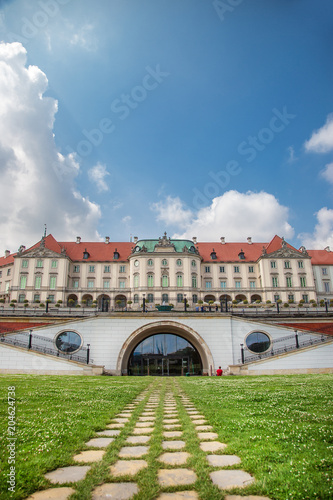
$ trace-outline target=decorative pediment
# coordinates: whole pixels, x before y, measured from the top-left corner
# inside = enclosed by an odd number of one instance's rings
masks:
[[[285,245],[284,244],[281,248],[275,251],[268,254],[262,254],[262,258],[266,258],[273,259],[271,258],[291,259],[310,258],[307,253],[297,251]]]
[[[18,256],[24,258],[53,258],[51,259],[59,258],[63,258],[67,256],[62,252],[61,254],[60,254],[42,246],[35,248],[24,252],[24,253],[19,254]]]
[[[165,232],[162,238],[159,238],[159,240],[154,249],[156,251],[176,251],[174,244],[172,243],[170,238],[167,238],[167,233]]]

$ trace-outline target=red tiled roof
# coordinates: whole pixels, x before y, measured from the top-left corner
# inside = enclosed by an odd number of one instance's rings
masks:
[[[45,239],[45,247],[48,248],[48,249],[60,254],[62,248],[61,243],[58,243],[55,239],[50,233]],[[40,247],[41,240],[28,249],[25,251],[29,251],[36,248]]]
[[[320,322],[316,322],[312,323],[280,323],[280,325],[290,327],[297,329],[316,332],[327,335],[332,335],[333,337],[333,321],[332,323]]]
[[[112,242],[108,243],[100,242],[83,242],[79,243],[73,242],[64,242],[59,244],[66,249],[66,253],[72,261],[108,262],[113,260],[115,250],[119,253],[119,257],[118,261],[126,261],[135,245],[131,242]],[[86,249],[89,254],[89,259],[83,259],[83,253]]]
[[[250,244],[246,242],[240,243],[228,243],[222,244],[218,242],[211,243],[203,242],[196,245],[197,248],[204,261],[209,262],[215,261],[226,262],[256,262],[262,253],[263,247],[267,245],[267,243],[254,243]],[[216,252],[216,259],[212,260],[210,255],[213,250]],[[244,253],[244,259],[239,259],[239,254],[242,250]]]
[[[13,263],[14,261],[14,256],[17,254],[11,254],[6,258],[5,256],[1,257],[0,258],[0,267],[6,266]]]
[[[267,254],[269,254],[281,249],[283,240],[282,239],[282,238],[276,235],[275,235],[266,248]],[[286,246],[291,249],[296,251],[299,252],[299,251],[288,243],[286,241]]]
[[[322,250],[308,250],[308,253],[311,257],[311,264],[314,265],[333,265],[333,253],[332,251]]]

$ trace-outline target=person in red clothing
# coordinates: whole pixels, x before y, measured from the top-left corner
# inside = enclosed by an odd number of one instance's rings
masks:
[[[223,369],[222,371],[221,366],[219,366],[219,367],[216,371],[216,376],[222,376],[223,372]]]

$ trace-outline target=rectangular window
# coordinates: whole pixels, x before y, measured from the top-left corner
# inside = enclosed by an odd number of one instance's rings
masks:
[[[10,276],[11,274],[11,270],[9,267],[7,270],[7,276]]]
[[[72,282],[72,287],[75,288],[79,288],[79,281],[78,279],[74,279]]]
[[[22,268],[28,268],[28,260],[22,260]]]
[[[278,302],[280,300],[280,296],[277,294],[275,295],[274,296],[274,302]]]
[[[304,267],[303,261],[298,261],[298,268],[303,269]]]
[[[25,299],[25,294],[19,294],[18,301],[19,303],[23,303]]]
[[[168,287],[168,277],[167,275],[163,275],[162,278],[162,287]]]
[[[223,289],[227,288],[226,287],[226,281],[220,281],[220,287]]]
[[[33,302],[36,303],[38,301],[40,301],[40,294],[34,294],[34,297]]]
[[[153,287],[154,285],[154,276],[152,275],[148,275],[147,278],[147,286],[149,287]]]
[[[274,269],[276,268],[276,261],[271,261],[271,268]]]
[[[177,287],[182,287],[183,285],[183,276],[181,275],[177,275]]]
[[[183,294],[177,294],[177,303],[182,303],[183,301]]]
[[[256,289],[256,282],[254,281],[250,281],[250,288],[254,289],[255,287]]]
[[[110,281],[108,280],[104,280],[103,283],[103,288],[105,289],[109,289],[110,287]]]
[[[5,293],[8,293],[9,291],[10,282],[6,282],[5,285]]]
[[[35,289],[40,289],[41,287],[41,278],[42,280],[41,276],[36,276],[35,279]]]
[[[58,261],[56,260],[52,260],[51,264],[51,268],[55,269],[56,268],[57,268]]]
[[[76,273],[80,272],[80,265],[74,265],[73,268],[73,272]]]
[[[88,288],[94,288],[94,281],[92,280],[88,280]]]
[[[239,273],[240,271],[239,266],[234,266],[234,271],[235,273]]]
[[[42,268],[43,266],[43,261],[41,260],[37,260],[36,268],[37,267],[38,268]]]
[[[89,265],[89,270],[88,268],[89,272],[94,273],[95,271],[95,265]]]
[[[294,295],[293,294],[289,294],[288,297],[288,301],[293,302],[294,302]]]
[[[322,275],[327,275],[327,268],[322,268]]]
[[[192,303],[195,304],[198,302],[198,297],[195,293],[192,297]]]
[[[300,277],[300,286],[302,287],[306,287],[306,277]]]
[[[27,276],[21,276],[20,279],[20,289],[24,289],[26,288]]]
[[[105,265],[104,268],[104,273],[110,273],[110,265]]]
[[[192,288],[197,288],[197,278],[196,276],[192,276]]]
[[[139,303],[139,296],[140,295],[136,294],[134,296],[134,303]]]
[[[154,295],[151,293],[149,293],[147,297],[148,304],[149,303],[153,303],[154,301]]]
[[[219,269],[220,273],[224,273],[225,271],[225,266],[219,266]]]
[[[290,269],[290,261],[285,261],[284,264],[284,268],[286,269]]]
[[[138,288],[139,286],[139,275],[134,275],[134,288]]]
[[[305,294],[301,296],[303,297],[302,298],[306,304],[309,302],[308,296],[309,295]]]
[[[272,277],[272,285],[274,288],[278,287],[278,277]]]
[[[327,280],[327,282],[324,282],[324,291],[327,293],[331,292],[330,291],[330,284]]]
[[[288,288],[292,287],[292,277],[287,277],[286,280],[286,285]]]
[[[56,278],[55,276],[51,276],[50,279],[50,289],[55,289],[56,287]]]
[[[249,266],[249,273],[253,273],[254,271],[254,266]]]
[[[205,271],[206,273],[210,273],[210,266],[205,266]]]
[[[206,281],[205,284],[205,288],[207,289],[211,289],[212,287],[212,282],[210,281]]]
[[[241,287],[241,281],[235,281],[235,288],[240,289]]]
[[[50,303],[54,303],[55,301],[55,296],[54,295],[50,295],[49,294],[48,299],[50,302]]]
[[[125,265],[121,265],[120,268],[120,273],[125,273],[126,267]]]
[[[124,280],[120,280],[119,283],[119,287],[120,289],[124,289],[125,287],[125,281]]]

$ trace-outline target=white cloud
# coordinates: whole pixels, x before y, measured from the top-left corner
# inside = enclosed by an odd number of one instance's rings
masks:
[[[288,208],[280,205],[277,199],[271,194],[264,192],[256,193],[252,192],[242,193],[232,190],[219,197],[214,198],[210,206],[199,210],[195,219],[188,223],[185,232],[174,237],[187,238],[197,237],[199,241],[216,241],[220,236],[224,236],[230,241],[243,241],[246,236],[251,236],[256,241],[269,241],[276,234],[290,238],[294,236],[294,230],[288,222]]]
[[[295,155],[295,151],[293,146],[289,146],[291,147],[288,147],[288,152],[289,156],[288,159],[288,163],[294,163],[297,159],[297,157]]]
[[[97,38],[93,34],[94,26],[91,24],[85,24],[75,33],[71,36],[70,43],[73,45],[78,46],[90,52],[96,51],[98,47],[98,42]]]
[[[333,150],[333,114],[329,114],[327,118],[325,125],[318,130],[313,132],[311,138],[305,142],[305,148],[307,152],[326,153]]]
[[[99,206],[77,192],[75,185],[75,179],[80,169],[74,154],[64,156],[57,151],[53,133],[53,125],[58,102],[52,98],[43,96],[48,84],[47,76],[36,66],[26,67],[26,51],[20,43],[0,44],[0,172],[1,176],[0,193],[0,228],[2,251],[7,248],[15,252],[20,244],[30,245],[39,240],[43,232],[44,222],[57,239],[73,239],[78,232],[84,238],[94,239],[99,237],[96,228],[101,215]]]
[[[165,223],[167,226],[174,225],[178,226],[180,228],[185,228],[189,224],[193,217],[193,213],[188,209],[184,205],[184,204],[179,197],[166,196],[166,200],[151,204],[150,208],[157,213],[156,217],[157,221]]]
[[[324,169],[321,173],[321,176],[327,181],[333,184],[333,163],[332,163],[325,165],[325,171]]]
[[[128,224],[130,221],[131,223],[132,217],[129,215],[126,216],[121,219],[121,220],[123,223]]]
[[[91,181],[95,183],[97,187],[99,192],[107,191],[110,189],[109,188],[105,180],[106,177],[110,175],[106,168],[106,165],[103,165],[99,163],[98,163],[88,171],[88,176]]]
[[[326,207],[324,207],[316,213],[317,221],[313,234],[305,233],[298,235],[298,237],[306,248],[313,249],[323,249],[328,246],[333,247],[333,209],[329,209]]]

